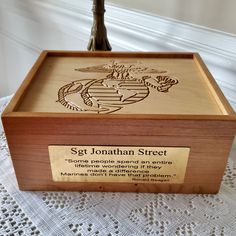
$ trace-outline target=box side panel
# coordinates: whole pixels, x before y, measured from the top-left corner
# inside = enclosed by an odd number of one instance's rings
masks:
[[[157,52],[159,53],[153,52],[119,52],[99,51],[94,51],[90,52],[86,51],[73,51],[53,50],[47,50],[49,56],[53,57],[54,56],[59,57],[57,56],[64,57],[121,57],[134,58],[132,57],[141,58],[185,58],[192,59],[195,55],[191,52]]]
[[[138,118],[127,116],[118,117],[112,116],[96,116],[96,118],[86,117],[61,117],[50,117],[44,116],[40,117],[36,116],[28,117],[18,116],[20,117],[7,116],[3,117],[4,127],[7,134],[22,135],[20,134],[31,135],[73,135],[100,135],[123,136],[153,136],[157,135],[164,136],[174,136],[193,137],[197,136],[207,137],[234,136],[236,131],[236,120],[203,120],[205,119],[198,120],[197,117],[192,116],[192,119],[187,120],[175,119],[155,119],[155,115],[151,118]]]
[[[198,193],[215,193],[218,191],[234,136],[233,132],[230,132],[230,123],[211,122],[211,125],[205,125],[208,130],[209,135],[199,124],[191,127],[192,122],[187,121],[183,122],[181,128],[186,131],[184,134],[174,128],[174,124],[169,123],[169,128],[162,122],[152,121],[152,127],[156,126],[152,131],[141,122],[138,126],[147,131],[135,133],[130,131],[124,134],[124,130],[131,129],[125,122],[122,125],[123,134],[118,129],[116,134],[112,133],[103,134],[98,132],[93,134],[80,129],[80,124],[75,125],[71,120],[64,119],[62,129],[52,132],[50,127],[45,125],[42,121],[38,124],[38,119],[32,119],[30,125],[23,119],[18,120],[13,127],[12,118],[8,117],[8,119],[4,119],[4,124],[14,166],[20,189],[25,190],[65,190],[88,191],[112,191],[157,192]],[[183,184],[159,184],[125,183],[93,183],[53,182],[49,158],[48,145],[90,145],[145,146],[178,147],[188,147],[191,149],[184,182]],[[54,125],[58,128],[62,121],[54,121]],[[68,132],[73,127],[77,131]],[[18,126],[24,129],[20,132]],[[108,125],[104,121],[103,126]],[[41,126],[40,133],[38,127]],[[51,122],[43,120],[46,123]],[[90,127],[91,131],[95,131]],[[218,127],[225,127],[221,129]]]

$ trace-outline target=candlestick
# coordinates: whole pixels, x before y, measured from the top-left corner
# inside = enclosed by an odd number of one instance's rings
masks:
[[[91,34],[89,42],[87,49],[91,51],[95,51],[99,50],[106,51],[111,51],[112,48],[111,47],[107,37],[107,31],[104,22],[104,12],[105,14],[104,0],[94,0],[93,3],[93,9],[92,7],[93,15],[93,24],[91,32]]]

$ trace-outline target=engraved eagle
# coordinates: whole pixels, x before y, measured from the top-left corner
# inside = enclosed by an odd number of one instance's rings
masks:
[[[91,78],[93,73],[101,73],[105,74],[103,79],[83,79],[74,81],[61,87],[58,92],[58,100],[62,105],[71,110],[83,113],[92,113],[105,114],[112,113],[121,109],[125,105],[126,105],[138,102],[146,98],[150,92],[150,88],[163,93],[167,93],[172,86],[178,84],[178,80],[168,75],[166,70],[162,70],[152,69],[142,65],[141,63],[132,63],[123,61],[123,62],[112,61],[111,63],[83,68],[75,69],[75,71],[87,73],[91,73]]]

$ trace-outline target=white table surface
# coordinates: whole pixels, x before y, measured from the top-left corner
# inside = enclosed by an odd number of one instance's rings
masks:
[[[3,130],[0,123],[0,235],[43,235],[48,236],[53,235],[58,236],[62,235],[75,236],[83,235],[87,236],[94,235],[98,235],[102,236],[109,235],[125,235],[129,236],[136,235],[205,235],[217,236],[236,235],[236,141],[234,145],[228,163],[219,194],[215,195],[195,195],[173,194],[126,193],[99,193],[59,192],[23,192],[18,190],[17,184]],[[9,99],[9,98],[2,98],[0,101],[0,113]]]

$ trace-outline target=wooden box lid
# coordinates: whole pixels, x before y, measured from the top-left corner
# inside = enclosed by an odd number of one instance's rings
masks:
[[[23,115],[35,113],[39,115],[42,113],[65,114],[92,114],[96,115],[100,114],[143,115],[150,115],[185,116],[206,116],[236,119],[234,112],[220,90],[198,54],[196,53],[131,53],[97,52],[74,52],[52,51],[44,51],[41,55],[9,106],[8,111],[16,112]]]

